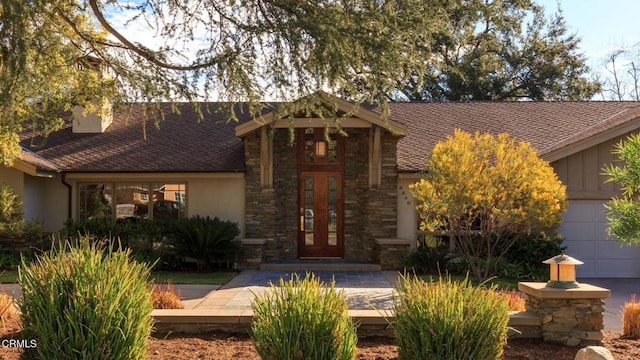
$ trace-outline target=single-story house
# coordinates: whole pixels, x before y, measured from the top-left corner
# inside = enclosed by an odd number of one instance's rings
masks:
[[[202,104],[205,121],[199,123],[197,115],[187,103],[175,114],[167,103],[160,127],[141,126],[144,105],[135,103],[129,111],[102,117],[76,110],[70,123],[45,139],[26,131],[22,136],[23,155],[12,168],[0,167],[0,180],[10,185],[23,199],[26,217],[43,221],[48,232],[58,230],[66,219],[95,216],[156,218],[160,217],[215,216],[239,223],[243,243],[251,250],[244,266],[309,258],[334,258],[393,267],[417,239],[418,220],[408,186],[419,179],[432,146],[458,128],[466,131],[505,132],[531,143],[553,167],[568,189],[569,205],[561,228],[568,254],[585,262],[577,271],[580,277],[640,277],[640,247],[620,245],[607,235],[603,203],[619,192],[614,184],[602,182],[601,168],[612,161],[612,145],[640,128],[640,102],[400,102],[390,104],[391,116],[384,120],[379,109],[362,107],[355,110],[353,104],[324,93],[318,93],[330,104],[337,104],[338,113],[351,114],[339,122],[346,135],[336,131],[333,122],[291,114],[285,119],[276,119],[273,113],[264,113],[258,120],[240,116],[238,123],[226,123],[222,114],[210,110],[219,106],[214,103]],[[324,125],[329,125],[330,141],[324,137]]]

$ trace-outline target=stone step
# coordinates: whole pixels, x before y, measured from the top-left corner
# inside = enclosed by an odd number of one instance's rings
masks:
[[[265,263],[261,264],[260,269],[263,270],[290,271],[298,271],[302,272],[309,271],[352,271],[356,272],[369,271],[381,271],[381,266],[378,264],[354,263],[318,263],[296,262],[294,263]]]

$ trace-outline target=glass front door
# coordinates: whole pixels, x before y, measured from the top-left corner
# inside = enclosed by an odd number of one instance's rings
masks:
[[[342,257],[343,252],[342,235],[342,172],[302,172],[300,177],[299,242],[299,251],[300,257]]]

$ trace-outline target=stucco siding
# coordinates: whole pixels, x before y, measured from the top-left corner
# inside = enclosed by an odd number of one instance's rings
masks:
[[[0,166],[0,182],[9,185],[13,189],[14,193],[22,197],[24,192],[24,173],[18,170],[12,168],[8,168],[4,166]]]
[[[68,219],[69,209],[68,210],[69,202],[69,188],[62,184],[60,176],[54,179],[43,179],[45,192],[45,197],[43,206],[44,210],[44,223],[45,231],[50,232],[54,232],[62,229],[66,220]]]
[[[43,221],[45,232],[55,232],[61,230],[67,218],[68,212],[68,188],[61,184],[59,177],[49,178],[33,177],[25,174],[24,179],[24,212],[26,220]]]
[[[44,223],[44,230],[48,232],[55,232],[62,228],[68,212],[67,207],[67,188],[62,185],[59,177],[49,178],[31,176],[13,168],[0,167],[0,182],[8,184],[20,198],[23,204],[24,219],[31,221],[40,221]]]
[[[230,220],[238,223],[241,231],[241,236],[244,236],[245,192],[245,178],[234,178],[232,179],[187,179],[188,205],[188,211],[189,215],[197,215],[214,217],[216,216],[223,220]]]
[[[45,207],[47,206],[46,195],[46,181],[52,181],[53,179],[36,178],[31,176],[25,175],[24,181],[23,209],[26,220],[32,220],[45,221]]]
[[[415,241],[417,238],[417,216],[415,199],[414,199],[409,190],[409,185],[419,181],[419,176],[412,174],[404,176],[401,174],[398,180],[397,205],[398,210],[397,215],[397,238],[402,239],[407,239]]]

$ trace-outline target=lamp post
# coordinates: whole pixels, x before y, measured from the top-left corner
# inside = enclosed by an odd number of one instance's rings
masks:
[[[563,250],[562,254],[555,256],[542,262],[545,264],[549,264],[550,268],[550,278],[546,287],[562,289],[574,289],[581,285],[576,280],[576,265],[580,265],[585,264],[581,261],[573,258],[567,255],[566,256]]]
[[[550,280],[545,287],[566,289],[576,288],[580,286],[576,280],[576,265],[581,265],[584,263],[563,253],[542,262],[550,265]]]

